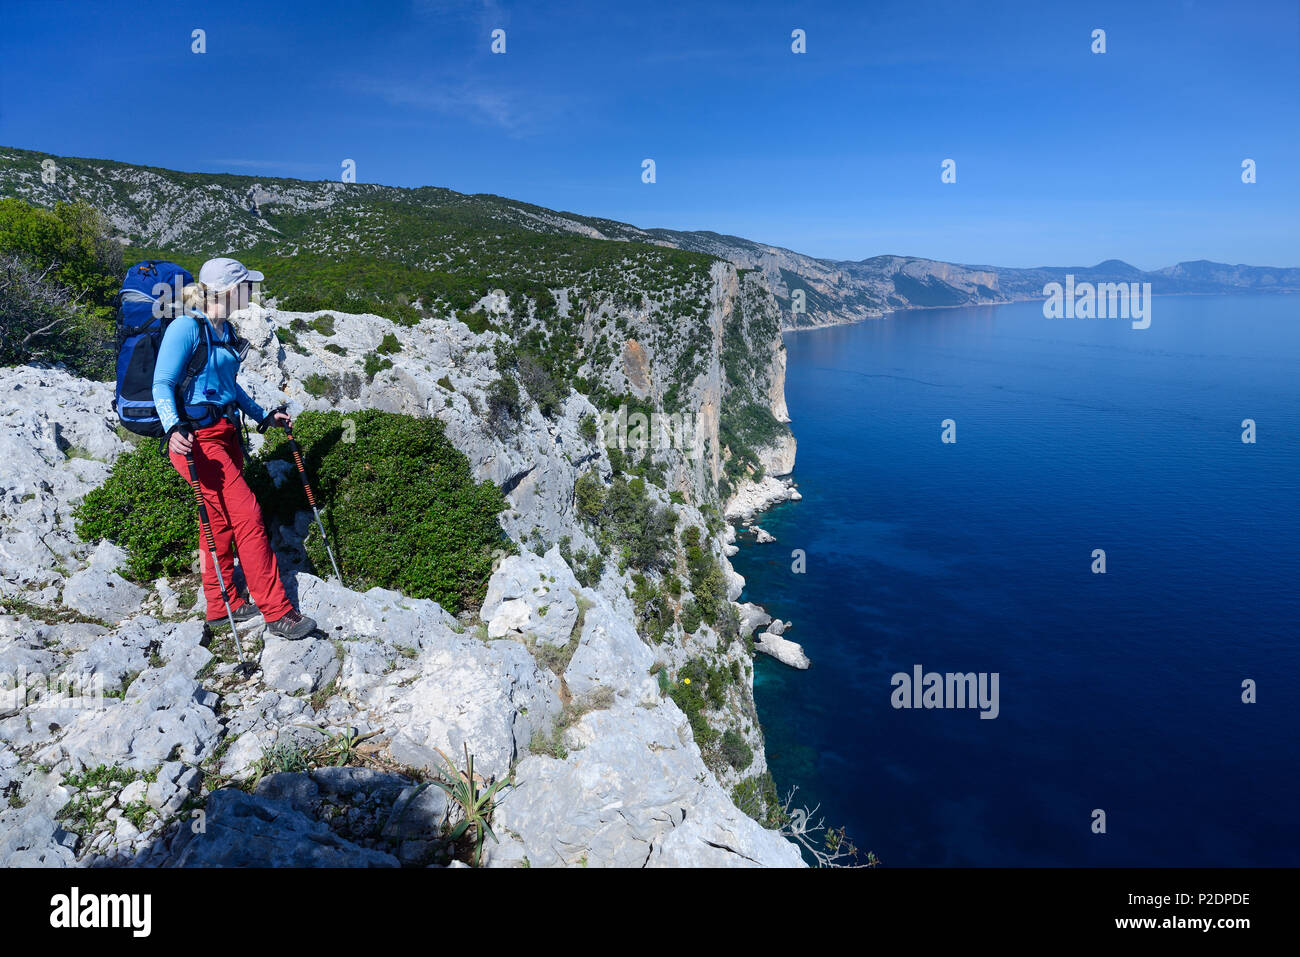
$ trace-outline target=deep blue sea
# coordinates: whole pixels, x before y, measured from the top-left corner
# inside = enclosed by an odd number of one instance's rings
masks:
[[[1300,297],[1187,297],[1156,297],[1150,329],[1134,331],[1127,320],[1044,319],[1040,303],[907,312],[885,319],[788,335],[787,399],[799,445],[794,477],[804,497],[759,518],[778,542],[759,546],[744,537],[734,565],[748,580],[745,596],[795,624],[786,636],[803,644],[814,666],[800,673],[759,655],[755,692],[773,774],[782,793],[791,788],[887,866],[1000,865],[1300,865]],[[980,720],[978,710],[892,708],[891,676],[920,664],[925,671],[999,673],[999,717]],[[944,419],[956,421],[956,444],[940,442]],[[1258,423],[1255,445],[1240,440],[1247,417]],[[1257,704],[1241,701],[1245,679],[1257,682]],[[1093,574],[1093,549],[1105,549],[1106,574]],[[806,573],[792,572],[794,549],[806,552]],[[1094,809],[1105,811],[1105,834],[1093,834]]]

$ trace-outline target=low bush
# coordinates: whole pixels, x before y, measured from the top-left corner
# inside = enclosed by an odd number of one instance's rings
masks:
[[[664,641],[675,620],[674,612],[670,603],[656,586],[654,582],[642,574],[634,574],[633,579],[634,588],[631,596],[636,613],[638,630],[642,635],[656,644]]]
[[[128,557],[126,572],[137,581],[188,573],[198,541],[197,511],[192,491],[153,441],[147,441],[118,457],[105,483],[89,493],[74,512],[77,534],[85,541],[110,540],[126,550]]]
[[[497,379],[487,390],[487,398],[489,425],[498,436],[505,434],[511,421],[518,418],[520,411],[520,395],[519,386],[511,376],[507,374]]]
[[[593,472],[586,472],[575,481],[575,504],[579,515],[590,520],[599,516],[604,505],[605,495],[604,488],[597,473]]]
[[[595,525],[602,542],[615,551],[626,565],[643,570],[659,570],[668,565],[674,553],[673,536],[677,516],[672,509],[658,504],[648,493],[645,482],[639,478],[629,480],[617,475],[608,488],[602,490],[595,472],[588,472],[575,483],[575,500],[580,513]]]
[[[685,550],[691,592],[694,596],[700,616],[704,622],[716,627],[723,619],[723,610],[728,606],[726,580],[719,561],[715,555],[705,547],[699,527],[691,526],[683,531],[682,540]]]
[[[304,379],[303,384],[304,389],[311,395],[318,398],[324,397],[329,394],[333,384],[327,376],[317,373],[312,373]]]
[[[495,329],[486,312],[481,311],[475,312],[464,310],[458,313],[459,320],[469,328],[476,336]]]
[[[734,729],[729,729],[722,734],[721,745],[722,757],[737,771],[741,771],[748,767],[753,761],[753,751],[740,733]]]
[[[519,378],[528,394],[537,404],[542,414],[548,418],[553,418],[560,411],[567,391],[561,387],[538,359],[530,354],[524,353],[518,356],[517,362]]]
[[[705,711],[721,706],[713,704],[713,696],[710,692],[712,671],[702,659],[696,658],[687,662],[678,673],[676,682],[671,687],[670,696],[687,717],[691,726],[694,739],[701,749],[705,749],[718,738],[718,732],[709,725]]]
[[[452,612],[481,605],[496,550],[511,548],[496,518],[506,505],[500,488],[490,482],[475,483],[468,459],[447,440],[441,421],[368,409],[354,414],[303,412],[295,421],[294,436],[300,444],[344,579],[354,588],[386,587],[413,597],[434,599]],[[274,489],[264,462],[274,459],[292,462],[287,442],[279,432],[279,442],[270,439],[250,471],[249,479],[263,501],[275,503],[268,513],[285,522],[308,506],[300,483],[293,480],[287,488]],[[330,568],[320,536],[312,534],[306,541],[308,556],[317,568]]]
[[[598,551],[589,551],[585,548],[573,553],[569,536],[563,536],[559,541],[559,548],[562,556],[572,569],[576,578],[582,586],[592,588],[598,585],[604,572],[605,564],[603,555]]]
[[[374,353],[367,353],[364,359],[363,369],[367,382],[373,381],[376,374],[381,371],[392,368],[393,364],[391,360]]]

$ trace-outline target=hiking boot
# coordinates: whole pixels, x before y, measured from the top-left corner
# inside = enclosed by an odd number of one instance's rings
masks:
[[[257,617],[261,614],[252,602],[247,600],[238,607],[232,609],[232,614],[237,627],[238,626]],[[229,618],[224,614],[217,618],[210,618],[205,621],[211,629],[222,625],[229,625]]]
[[[291,609],[285,616],[272,622],[267,623],[267,630],[272,634],[290,640],[300,640],[316,630],[317,624],[314,619],[302,615]]]

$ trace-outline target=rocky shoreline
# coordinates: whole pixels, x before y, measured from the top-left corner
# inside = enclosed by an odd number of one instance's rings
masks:
[[[762,480],[745,482],[726,503],[724,514],[729,524],[724,550],[729,558],[739,551],[736,542],[738,525],[752,533],[756,544],[772,544],[776,538],[755,523],[762,512],[785,502],[798,501],[803,498],[790,474],[794,463],[794,439],[788,441],[773,449],[763,450],[760,457],[765,466],[783,470],[776,474],[765,474]],[[802,670],[811,667],[811,661],[800,644],[783,637],[783,632],[792,623],[775,621],[759,605],[748,603],[741,608],[749,610],[742,615],[742,633],[752,637],[759,626],[769,626],[754,639],[754,649],[790,667]]]

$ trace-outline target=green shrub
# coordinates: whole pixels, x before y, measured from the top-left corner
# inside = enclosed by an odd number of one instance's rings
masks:
[[[597,517],[603,508],[605,497],[604,488],[598,475],[594,472],[586,472],[575,481],[575,503],[579,514],[585,518],[591,519]]]
[[[465,310],[458,313],[458,319],[477,335],[481,335],[495,328],[485,312],[472,312]]]
[[[335,332],[335,317],[329,313],[318,316],[309,323],[310,328],[311,328],[323,336],[328,337],[333,336]]]
[[[584,415],[579,424],[579,435],[586,440],[594,442],[598,437],[598,424],[595,416],[591,415]]]
[[[198,546],[197,511],[191,488],[152,441],[147,441],[117,458],[105,483],[89,493],[74,512],[77,534],[85,541],[109,540],[124,548],[128,554],[127,573],[134,579],[143,581],[189,572],[193,552]]]
[[[569,565],[580,584],[585,587],[593,588],[598,585],[604,572],[605,562],[603,555],[598,551],[589,551],[584,548],[573,554],[569,536],[563,536],[559,541],[559,548],[562,556]]]
[[[318,398],[327,396],[330,392],[333,384],[327,376],[317,373],[312,373],[303,382],[303,386],[306,391],[313,396]]]
[[[337,355],[344,356],[348,354],[346,348],[333,343],[329,343],[324,346],[325,350]]]
[[[726,620],[723,610],[731,606],[726,597],[726,580],[717,556],[703,546],[699,527],[691,526],[683,531],[682,538],[685,549],[691,591],[694,596],[702,620],[715,627]]]
[[[455,390],[454,386],[448,376],[445,375],[436,381],[438,385],[448,391],[454,392]]]
[[[737,771],[745,770],[753,761],[753,751],[740,733],[734,729],[728,729],[723,735],[721,741],[721,749],[723,758]]]
[[[718,737],[718,732],[710,726],[704,713],[709,706],[706,695],[709,684],[709,669],[701,659],[695,658],[686,663],[679,672],[676,681],[670,691],[670,696],[688,718],[696,744],[703,750]]]
[[[375,375],[386,369],[392,368],[393,364],[391,360],[385,357],[382,357],[375,353],[367,353],[364,359],[363,368],[367,382],[373,381]]]
[[[434,599],[452,612],[481,605],[495,550],[511,548],[495,517],[506,507],[500,488],[490,482],[475,483],[468,459],[447,440],[441,421],[370,410],[350,414],[305,412],[296,419],[294,433],[304,456],[339,564],[346,581],[355,588],[386,587],[413,597]],[[265,501],[276,501],[269,513],[286,522],[308,505],[299,482],[274,491],[264,462],[269,459],[292,460],[281,433],[276,443],[269,441],[250,471],[249,480]],[[309,558],[318,569],[330,567],[320,538],[312,533],[306,543]]]
[[[732,799],[735,806],[769,829],[775,829],[787,822],[788,818],[782,809],[782,803],[770,770],[761,775],[744,779],[733,788]]]
[[[686,634],[693,634],[700,627],[702,620],[699,604],[696,600],[692,599],[683,605],[681,613],[681,624],[683,629]]]
[[[85,202],[57,202],[53,210],[40,209],[16,198],[0,199],[0,329],[0,366],[31,361],[63,362],[79,375],[100,380],[113,379],[115,357],[112,302],[125,272],[121,246],[110,237],[103,217]]]
[[[637,616],[638,631],[655,643],[663,642],[675,619],[672,607],[652,581],[642,574],[634,574],[633,579],[634,588],[631,596]]]
[[[388,355],[395,354],[401,351],[402,347],[395,334],[390,332],[385,334],[376,350],[380,354]]]
[[[502,375],[487,390],[489,424],[498,435],[504,434],[511,420],[516,419],[520,412],[520,393],[518,385],[510,375]]]
[[[559,411],[568,392],[554,378],[537,357],[527,353],[518,355],[517,363],[519,378],[529,395],[536,402],[544,417],[553,418]]]
[[[677,515],[672,509],[659,505],[650,497],[644,480],[637,478],[629,480],[617,475],[602,494],[596,473],[588,472],[575,483],[575,498],[581,515],[594,523],[603,543],[619,554],[622,564],[645,570],[656,570],[666,567],[673,555],[673,532]]]

